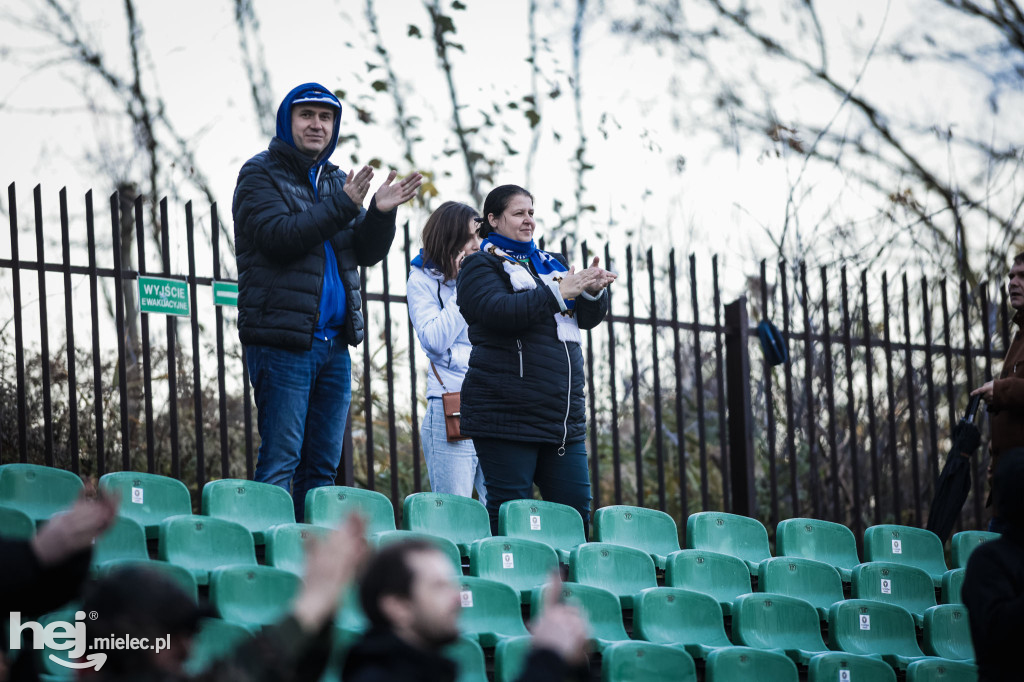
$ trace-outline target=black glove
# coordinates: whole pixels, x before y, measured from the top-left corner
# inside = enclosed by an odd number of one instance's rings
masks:
[[[957,424],[953,431],[953,441],[956,448],[962,453],[966,455],[972,455],[977,451],[980,445],[981,438],[979,430],[974,424],[961,422]]]

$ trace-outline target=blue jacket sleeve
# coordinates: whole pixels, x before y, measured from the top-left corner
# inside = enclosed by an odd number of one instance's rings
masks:
[[[544,286],[517,292],[510,291],[509,281],[502,268],[501,259],[481,251],[465,258],[457,280],[457,301],[464,317],[470,324],[477,323],[497,332],[517,332],[550,319],[561,309],[550,289]]]

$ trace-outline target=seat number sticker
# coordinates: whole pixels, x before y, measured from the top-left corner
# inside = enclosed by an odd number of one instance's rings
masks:
[[[132,487],[131,492],[131,498],[133,504],[143,504],[144,492],[142,488],[136,487]]]
[[[842,668],[839,672],[839,676],[838,678],[839,682],[851,682],[851,678],[850,671]]]
[[[869,631],[870,629],[870,615],[866,614],[862,614],[860,617],[860,630]]]
[[[502,555],[502,564],[504,569],[510,569],[514,568],[514,564],[513,553],[509,552],[503,552]]]
[[[897,539],[892,539],[892,554],[902,554],[902,547],[901,540]]]
[[[468,590],[463,590],[460,592],[461,604],[462,608],[473,608],[473,600],[472,591]]]
[[[882,578],[880,582],[881,586],[881,593],[886,595],[892,594],[891,580],[889,579]]]
[[[537,531],[541,530],[541,519],[539,515],[530,515],[530,527],[531,531]]]

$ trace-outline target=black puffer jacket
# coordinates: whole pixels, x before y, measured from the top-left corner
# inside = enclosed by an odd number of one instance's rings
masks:
[[[298,350],[310,350],[317,320],[326,259],[322,244],[329,239],[334,250],[349,312],[341,336],[349,345],[356,345],[364,338],[358,266],[374,266],[386,256],[395,236],[395,211],[381,213],[372,200],[368,211],[355,205],[343,190],[346,175],[331,163],[323,163],[317,183],[319,202],[308,176],[314,162],[276,136],[267,150],[250,159],[240,171],[232,205],[239,287],[238,310],[239,337],[242,343]]]
[[[457,281],[457,301],[468,324],[469,337],[473,347],[461,393],[461,430],[465,435],[535,442],[556,443],[580,441],[586,437],[585,382],[583,355],[579,343],[558,340],[554,316],[561,309],[552,291],[536,277],[537,288],[515,292],[500,258],[484,251],[466,257]],[[578,296],[575,305],[575,318],[581,330],[593,329],[607,314],[608,296],[603,294],[595,302]]]

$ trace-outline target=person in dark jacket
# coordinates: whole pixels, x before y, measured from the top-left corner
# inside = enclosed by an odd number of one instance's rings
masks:
[[[503,501],[530,498],[535,482],[544,499],[572,506],[579,511],[588,529],[591,495],[585,443],[586,421],[581,330],[593,329],[609,310],[605,289],[616,275],[599,267],[599,258],[581,272],[569,269],[563,256],[539,250],[533,240],[535,224],[532,194],[521,187],[506,184],[491,190],[484,203],[480,252],[466,257],[457,279],[457,301],[468,324],[469,338],[473,347],[461,394],[461,431],[472,438],[484,475],[492,533],[498,534],[498,512]]]
[[[972,639],[979,671],[979,682],[1001,682],[1021,679],[1021,665],[1018,647],[1024,639],[1024,448],[1013,448],[1002,453],[993,481],[993,504],[1006,526],[1001,537],[984,543],[972,552],[969,558],[961,594],[969,615]]]
[[[394,169],[372,198],[368,209],[361,208],[373,175],[369,167],[346,174],[328,160],[338,142],[341,102],[322,85],[308,82],[293,89],[282,101],[277,114],[277,131],[268,148],[245,163],[239,174],[232,204],[238,272],[238,326],[258,410],[258,425],[261,441],[254,480],[279,485],[292,493],[297,520],[302,521],[307,490],[334,482],[351,395],[351,365],[348,347],[359,344],[363,337],[358,267],[375,265],[386,256],[394,239],[396,207],[414,197],[423,177],[416,172],[397,183]]]
[[[410,540],[387,545],[366,565],[360,583],[360,602],[371,627],[347,654],[341,676],[345,682],[451,682],[458,677],[457,664],[442,654],[443,648],[459,638],[458,617],[463,601],[450,559],[426,540]],[[558,603],[561,585],[552,585],[546,591],[543,612],[532,624],[533,643],[518,680],[525,682],[563,682],[570,673],[578,678],[586,673],[588,628],[576,607]]]

